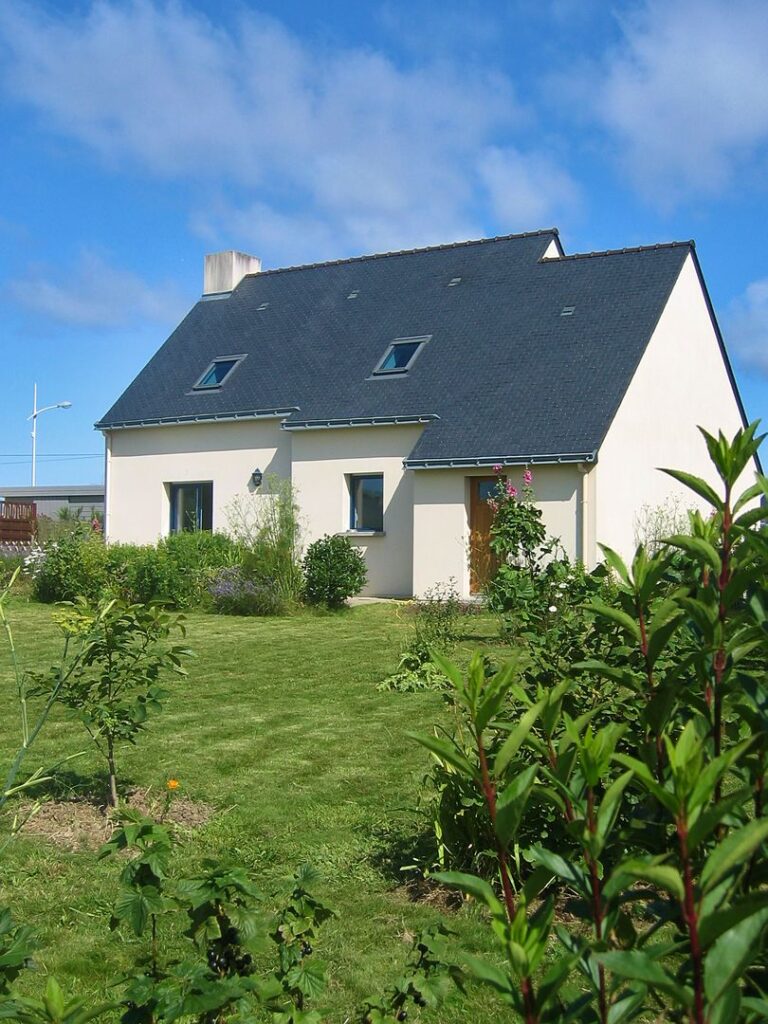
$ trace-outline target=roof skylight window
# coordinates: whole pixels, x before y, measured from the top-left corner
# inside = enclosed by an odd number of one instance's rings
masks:
[[[407,372],[412,366],[421,350],[429,339],[429,336],[425,337],[397,339],[390,344],[374,371],[375,375],[396,374],[402,374]]]
[[[234,356],[225,358],[215,359],[209,366],[195,384],[193,389],[198,390],[216,389],[221,386],[238,364],[245,357],[241,356]]]
[[[560,314],[561,317],[570,316],[574,316],[576,308],[574,305],[569,305],[563,307]]]

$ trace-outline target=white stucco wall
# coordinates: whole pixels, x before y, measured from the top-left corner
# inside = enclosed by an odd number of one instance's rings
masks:
[[[169,483],[213,481],[213,530],[224,530],[227,526],[226,506],[237,495],[248,495],[251,473],[258,468],[265,474],[274,473],[283,478],[291,478],[290,436],[280,429],[280,420],[271,419],[223,423],[191,424],[112,431],[108,438],[107,503],[105,530],[108,541],[150,543],[168,534],[170,524]]]
[[[411,595],[413,548],[413,472],[404,470],[402,463],[413,448],[423,428],[419,426],[378,426],[354,428],[293,431],[293,479],[303,516],[304,535],[308,543],[326,534],[348,532],[350,512],[349,475],[383,473],[384,493],[384,534],[376,536],[351,536],[353,541],[365,554],[369,579],[364,595],[405,597]]]
[[[635,547],[635,519],[644,505],[658,506],[678,495],[685,508],[700,504],[695,494],[657,470],[657,466],[679,469],[716,481],[698,425],[715,434],[719,428],[731,437],[741,425],[741,416],[729,380],[692,257],[688,255],[662,315],[601,448],[596,469],[597,539],[629,558]]]
[[[462,597],[470,597],[470,579],[468,559],[469,531],[469,476],[490,476],[490,469],[471,471],[456,468],[414,471],[414,532],[413,593],[418,595],[438,583],[446,583],[452,578],[456,580]],[[542,509],[544,522],[550,535],[558,537],[570,558],[582,558],[581,504],[582,500],[582,474],[576,465],[544,465],[533,467],[533,484],[537,502]],[[523,467],[511,467],[506,473],[516,486],[521,487]]]

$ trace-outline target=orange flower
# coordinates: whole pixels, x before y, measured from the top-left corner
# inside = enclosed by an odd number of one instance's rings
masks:
[[[175,790],[179,788],[179,780],[172,778],[167,781],[167,790]]]

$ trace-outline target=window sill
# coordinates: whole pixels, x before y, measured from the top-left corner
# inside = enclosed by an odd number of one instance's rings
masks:
[[[358,537],[382,537],[386,535],[385,530],[349,530],[340,532],[339,536],[346,536],[351,538]]]

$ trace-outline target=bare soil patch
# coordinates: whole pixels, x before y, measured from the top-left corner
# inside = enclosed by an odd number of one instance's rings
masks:
[[[30,814],[20,830],[28,836],[36,836],[69,851],[95,850],[109,840],[116,825],[113,813],[107,805],[85,797],[66,800],[52,800],[43,802],[35,811],[30,803],[20,809],[21,818]],[[216,811],[211,805],[182,796],[175,797],[169,802],[166,797],[151,790],[136,789],[129,792],[125,807],[137,811],[153,820],[177,826],[182,829],[195,829],[204,825]]]

